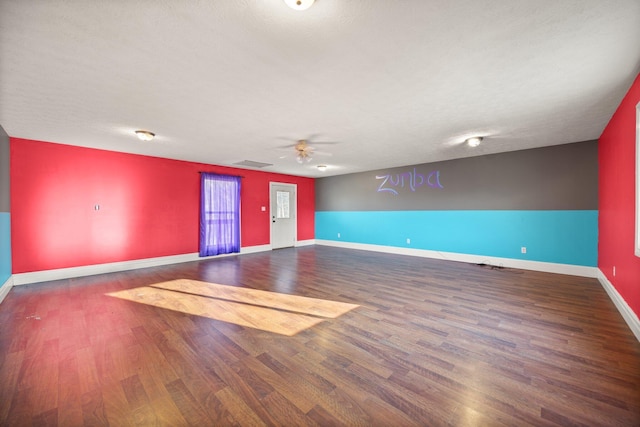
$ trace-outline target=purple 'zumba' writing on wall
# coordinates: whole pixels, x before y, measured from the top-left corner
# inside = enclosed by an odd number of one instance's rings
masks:
[[[377,190],[377,192],[389,192],[395,195],[398,194],[397,188],[405,188],[406,185],[414,193],[416,189],[426,185],[429,187],[442,189],[443,187],[440,181],[440,171],[432,171],[426,176],[417,172],[416,167],[412,171],[408,171],[403,173],[384,175],[377,175],[376,179],[382,181]]]

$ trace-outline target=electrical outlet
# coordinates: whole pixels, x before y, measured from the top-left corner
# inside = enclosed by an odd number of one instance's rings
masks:
[[[526,254],[527,252],[527,248],[523,246],[522,248],[521,246],[521,252],[522,254]]]
[[[410,238],[407,238],[406,241],[407,244],[410,244],[411,243]]]
[[[341,233],[337,233],[337,237],[340,238],[341,237]]]

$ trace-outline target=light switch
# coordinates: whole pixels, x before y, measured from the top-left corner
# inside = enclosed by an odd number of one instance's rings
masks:
[[[262,206],[261,209],[261,211],[265,212],[266,211],[266,207],[264,206]]]

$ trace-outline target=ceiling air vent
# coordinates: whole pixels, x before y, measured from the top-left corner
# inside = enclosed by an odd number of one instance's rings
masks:
[[[259,162],[248,160],[244,160],[240,162],[233,163],[233,165],[249,167],[258,168],[263,168],[268,166],[272,166],[272,164]]]

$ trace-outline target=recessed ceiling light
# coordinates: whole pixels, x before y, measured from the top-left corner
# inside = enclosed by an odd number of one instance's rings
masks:
[[[287,5],[292,9],[300,11],[308,9],[314,2],[314,0],[284,0]]]
[[[479,146],[483,139],[482,137],[471,137],[466,140],[467,144],[471,147],[475,147]]]
[[[155,136],[155,134],[149,131],[143,130],[136,130],[135,133],[140,140],[145,141],[151,141]]]
[[[319,165],[317,166],[318,170],[319,170],[323,172],[326,171],[327,167],[327,165]]]

